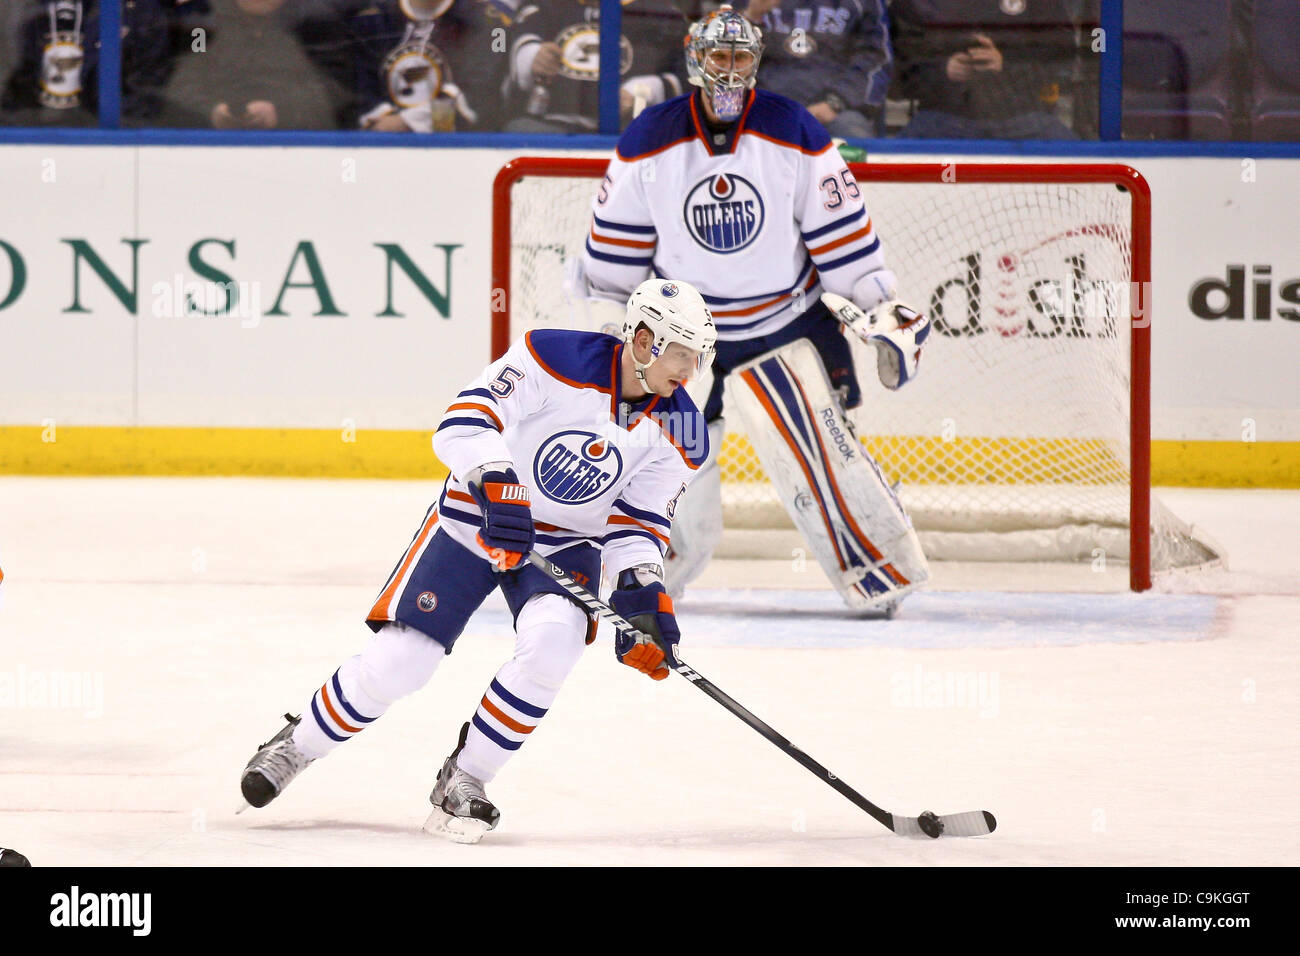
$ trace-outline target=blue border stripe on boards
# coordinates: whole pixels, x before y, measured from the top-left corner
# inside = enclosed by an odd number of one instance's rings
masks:
[[[473,133],[444,133],[433,136],[341,132],[126,129],[122,130],[0,127],[0,145],[208,146],[243,147],[386,149],[496,149],[520,152],[612,152],[618,139],[612,136]],[[1182,142],[1164,141],[1049,141],[880,139],[855,141],[868,150],[868,160],[882,154],[906,154],[933,158],[972,155],[1110,159],[1151,157],[1300,158],[1300,142],[1270,143],[1211,141]]]

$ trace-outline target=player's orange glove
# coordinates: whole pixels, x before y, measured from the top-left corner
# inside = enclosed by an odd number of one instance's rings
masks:
[[[671,668],[677,665],[676,650],[680,635],[671,600],[661,583],[656,582],[648,585],[627,590],[615,590],[610,597],[610,606],[637,629],[639,633],[617,632],[615,640],[615,653],[619,661],[646,674],[655,680],[662,680],[668,677]]]
[[[482,510],[482,526],[476,537],[478,543],[501,571],[514,569],[533,548],[535,537],[528,488],[520,483],[512,468],[501,471],[490,471],[483,474],[480,481],[468,483],[469,491]]]

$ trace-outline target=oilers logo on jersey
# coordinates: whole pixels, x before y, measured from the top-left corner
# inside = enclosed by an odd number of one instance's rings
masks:
[[[621,475],[623,467],[622,455],[616,447],[595,432],[580,430],[566,430],[550,437],[540,444],[535,458],[533,472],[537,488],[548,498],[562,504],[582,504],[597,498]]]
[[[695,241],[710,251],[726,254],[742,250],[755,241],[761,231],[765,220],[765,208],[761,195],[749,180],[736,174],[724,173],[710,176],[697,184],[689,191],[684,207],[684,214],[688,231]]]

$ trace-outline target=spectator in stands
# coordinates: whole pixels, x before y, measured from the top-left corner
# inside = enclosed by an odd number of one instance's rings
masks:
[[[214,18],[204,43],[183,55],[165,91],[164,126],[207,127],[224,130],[325,129],[336,128],[336,112],[345,93],[309,58],[300,37],[314,25],[333,22],[337,12],[324,3],[298,0],[211,0]]]
[[[885,0],[750,0],[742,12],[763,30],[764,52],[757,81],[761,87],[799,101],[826,127],[832,137],[863,138],[875,134],[892,74],[892,58]]]
[[[346,0],[342,21],[347,47],[346,82],[355,94],[347,126],[382,132],[419,132],[497,129],[500,124],[500,88],[506,72],[504,37],[513,11],[489,0]]]
[[[94,126],[98,121],[99,6],[96,0],[34,0],[3,12],[3,18],[15,17],[17,29],[18,57],[0,98],[0,108],[6,112],[6,122],[18,125]],[[124,126],[147,125],[157,117],[161,104],[159,94],[171,65],[167,41],[169,18],[184,0],[123,0],[122,77],[121,117]]]
[[[1300,45],[1300,6],[1286,0],[1256,0],[1254,10],[1253,44],[1252,99],[1253,125],[1250,129],[1252,139],[1270,141],[1300,141],[1300,67],[1295,52]]]
[[[7,88],[8,81],[17,63],[19,47],[18,39],[20,34],[25,9],[23,4],[15,1],[0,7],[0,94]]]
[[[507,132],[592,132],[598,127],[599,29],[599,0],[549,0],[532,6],[520,5],[510,44],[510,74],[506,84]],[[668,0],[624,0],[622,11],[620,116],[623,127],[641,110],[684,92],[685,86],[684,38],[689,25],[680,8]]]
[[[1262,78],[1259,69],[1268,42],[1282,42],[1288,67],[1296,62],[1294,44],[1276,30],[1261,35],[1255,58],[1250,55],[1251,28],[1246,15],[1253,6],[1256,17],[1268,8],[1265,0],[1229,4],[1221,0],[1143,0],[1141,4],[1128,3],[1124,15],[1122,129],[1124,138],[1189,139],[1227,140],[1248,138],[1250,87],[1251,74]],[[1286,0],[1286,16],[1293,21],[1300,12],[1300,4]]]
[[[1061,139],[1078,137],[1054,114],[1063,84],[1072,77],[1078,53],[1076,0],[894,0],[891,10],[898,93],[917,102],[917,112],[900,135],[921,138]]]

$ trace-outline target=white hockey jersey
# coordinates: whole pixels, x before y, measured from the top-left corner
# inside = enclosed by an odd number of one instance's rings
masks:
[[[601,333],[537,329],[525,335],[458,395],[446,412],[432,441],[435,452],[451,471],[438,504],[442,527],[462,545],[479,554],[475,537],[481,526],[481,512],[459,476],[490,462],[511,461],[521,483],[529,486],[538,552],[546,555],[584,540],[601,547],[608,575],[642,563],[662,564],[677,501],[708,454],[708,435],[702,416],[682,387],[668,399],[653,396],[634,406],[620,400],[622,341]]]
[[[712,311],[720,340],[743,340],[774,332],[796,318],[800,296],[807,307],[825,290],[853,299],[853,286],[864,275],[884,268],[884,257],[857,184],[826,131],[801,104],[774,93],[753,90],[741,118],[724,133],[712,134],[705,123],[699,91],[645,110],[624,132],[596,197],[583,262],[592,296],[624,302],[635,286],[652,274],[694,284]]]

